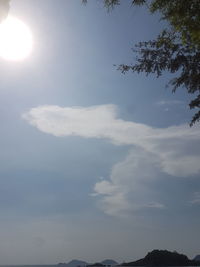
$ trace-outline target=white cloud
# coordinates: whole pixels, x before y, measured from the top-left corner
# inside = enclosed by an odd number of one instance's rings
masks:
[[[124,145],[135,145],[146,146],[146,143],[151,143],[150,140],[172,138],[198,139],[199,128],[193,126],[192,131],[187,125],[175,126],[163,129],[153,128],[144,124],[121,120],[117,118],[117,107],[114,105],[98,105],[100,106],[84,107],[67,107],[65,108],[57,106],[40,106],[32,109],[28,112],[23,114],[22,117],[32,125],[39,129],[40,131],[57,136],[64,136],[75,135],[83,137],[108,138],[114,143]]]
[[[151,128],[142,124],[138,124],[121,120],[116,118],[117,111],[117,107],[114,105],[99,105],[101,106],[84,107],[80,107],[64,108],[57,106],[41,106],[33,108],[22,116],[25,119],[32,125],[39,129],[40,131],[51,134],[57,136],[62,136],[77,135],[83,137],[108,138],[114,142],[120,144],[132,144],[136,142],[143,137],[144,132],[151,134]]]
[[[94,190],[94,194],[99,196],[101,208],[108,214],[117,215],[125,211],[133,211],[139,208],[164,208],[164,205],[157,200],[153,199],[149,191],[149,186],[145,186],[146,181],[153,179],[158,179],[162,173],[173,176],[180,177],[189,177],[200,173],[200,155],[199,151],[193,152],[192,147],[196,148],[199,144],[200,138],[200,129],[197,125],[191,128],[187,125],[172,126],[167,128],[154,128],[144,124],[127,121],[117,118],[117,107],[114,105],[99,105],[101,106],[83,107],[67,107],[65,108],[57,106],[40,106],[32,109],[23,115],[23,118],[41,131],[56,136],[67,136],[74,135],[89,138],[108,138],[113,144],[120,145],[130,145],[131,149],[127,158],[113,166],[109,179],[102,180],[95,185]]]
[[[152,199],[150,192],[149,184],[147,185],[151,180],[156,179],[160,176],[160,171],[159,169],[160,165],[159,158],[153,154],[142,149],[138,148],[132,148],[129,153],[127,157],[122,161],[114,165],[112,169],[109,181],[104,180],[97,183],[94,188],[96,195],[100,195],[104,197],[101,200],[101,207],[104,211],[106,213],[110,215],[124,215],[128,213],[132,213],[140,209],[152,208],[157,209],[163,209],[164,205]],[[120,201],[121,205],[118,205]]]
[[[84,107],[74,107],[70,108],[68,107],[64,108],[57,106],[40,106],[32,109],[27,113],[23,114],[23,118],[27,120],[29,123],[37,128],[41,131],[47,133],[57,136],[61,136],[78,135],[84,137],[107,137],[107,130],[111,127],[110,123],[114,122],[115,106],[113,105],[102,105],[104,106]]]

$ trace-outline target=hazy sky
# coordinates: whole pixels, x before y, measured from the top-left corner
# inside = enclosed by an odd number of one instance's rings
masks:
[[[115,64],[134,62],[134,55],[130,49],[139,41],[153,39],[162,27],[158,16],[149,16],[143,8],[131,8],[129,0],[108,14],[100,1],[90,0],[86,7],[78,0],[12,0],[10,13],[24,21],[31,29],[34,41],[34,47],[31,56],[22,62],[11,62],[0,60],[0,196],[0,264],[43,264],[63,262],[76,258],[92,262],[110,258],[120,262],[134,260],[144,256],[147,252],[157,248],[173,250],[187,254],[191,258],[200,253],[199,249],[200,231],[200,124],[190,128],[188,124],[192,115],[188,108],[189,98],[184,89],[179,89],[175,95],[165,85],[171,77],[167,74],[159,79],[153,76],[122,74],[116,70]]]

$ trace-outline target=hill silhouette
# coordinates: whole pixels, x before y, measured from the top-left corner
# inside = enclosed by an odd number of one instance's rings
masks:
[[[69,261],[71,262],[65,263],[61,263],[57,264],[60,266],[58,267],[72,267],[85,266],[89,263],[86,262],[81,260],[74,260],[76,259]]]
[[[111,265],[112,266],[117,265],[119,264],[115,261],[111,259],[105,259],[107,260],[103,260],[101,263],[104,265]]]
[[[127,263],[123,263],[123,266],[199,266],[200,264],[200,262],[188,259],[188,258],[186,255],[180,254],[176,252],[172,252],[165,250],[152,250],[154,251],[148,253],[144,258],[136,261]]]

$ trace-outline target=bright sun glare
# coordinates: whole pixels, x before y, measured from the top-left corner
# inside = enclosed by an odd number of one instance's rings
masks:
[[[32,35],[30,30],[27,25],[20,20],[14,17],[10,16],[8,16],[6,20],[3,21],[0,25],[0,57],[6,60],[16,61],[21,60],[22,60],[28,57],[31,52],[33,43],[32,40]]]

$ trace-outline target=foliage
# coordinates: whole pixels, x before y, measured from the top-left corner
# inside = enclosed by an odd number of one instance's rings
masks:
[[[199,0],[192,0],[188,1],[180,0],[173,1],[167,0],[155,0],[157,1],[152,1],[150,8],[151,12],[153,12],[160,11],[163,15],[163,19],[164,19],[168,20],[175,30],[181,34],[181,38],[183,43],[187,43],[188,41],[192,44],[197,46],[200,47],[200,4]]]
[[[187,45],[180,42],[180,38],[178,33],[170,32],[164,30],[157,38],[156,40],[145,42],[141,42],[136,45],[135,53],[136,51],[139,56],[136,58],[137,63],[134,65],[127,65],[123,64],[118,67],[124,73],[130,70],[137,73],[144,72],[148,75],[154,73],[159,77],[166,71],[173,73],[178,73],[177,77],[172,79],[169,84],[172,86],[172,91],[175,92],[177,88],[181,87],[181,86],[185,87],[190,94],[198,93],[195,99],[191,101],[189,105],[191,109],[200,109],[200,51],[193,46]],[[191,121],[190,125],[192,126],[195,122],[200,120],[200,110],[194,116]]]
[[[109,9],[114,7],[115,5],[119,5],[120,4],[120,0],[103,0],[105,6],[109,11]],[[89,0],[82,0],[82,1],[85,5],[88,1]]]
[[[135,6],[145,5],[151,13],[160,12],[162,19],[168,21],[168,28],[163,30],[157,37],[157,39],[138,43],[133,50],[137,55],[136,63],[133,65],[120,64],[119,69],[124,73],[130,70],[137,73],[144,72],[148,75],[154,72],[159,77],[166,71],[173,74],[176,74],[176,78],[173,78],[170,82],[174,93],[178,87],[185,87],[189,94],[195,94],[195,98],[191,101],[189,105],[191,109],[197,109],[196,113],[193,117],[190,124],[192,126],[195,122],[200,121],[200,0],[194,0],[187,1],[183,0],[131,0],[130,3]],[[104,0],[104,4],[108,9],[113,8],[122,2],[119,0]]]

